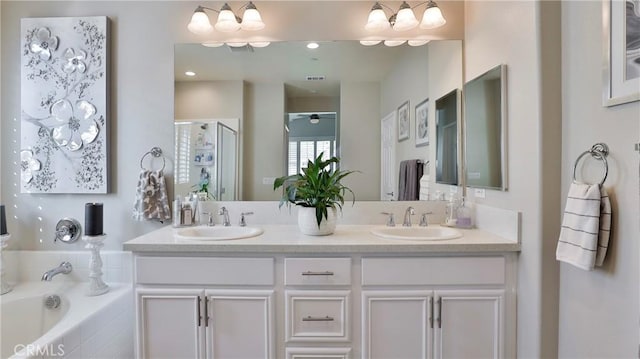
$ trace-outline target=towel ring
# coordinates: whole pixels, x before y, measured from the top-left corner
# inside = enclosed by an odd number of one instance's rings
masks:
[[[594,158],[602,161],[604,166],[603,177],[599,184],[603,185],[608,175],[608,163],[606,157],[608,156],[609,150],[607,145],[603,143],[598,143],[594,145],[589,150],[585,151],[578,156],[574,165],[573,174],[573,181],[577,182],[576,176],[576,172],[579,162],[585,155],[590,154]]]
[[[143,162],[146,157],[146,156],[150,155],[155,158],[157,158],[162,157],[163,163],[162,167],[159,171],[164,171],[166,164],[166,160],[164,156],[163,155],[162,149],[158,147],[153,147],[150,151],[146,152],[142,157],[140,161],[140,165],[141,169],[145,169],[143,165]]]

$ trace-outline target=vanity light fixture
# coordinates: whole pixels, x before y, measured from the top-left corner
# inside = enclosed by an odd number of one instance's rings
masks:
[[[193,33],[199,35],[207,34],[212,32],[214,27],[211,24],[209,18],[205,12],[206,9],[218,13],[218,18],[215,25],[215,29],[222,32],[231,32],[240,30],[255,31],[263,29],[265,25],[255,5],[250,1],[238,9],[245,9],[243,18],[237,17],[227,2],[218,10],[202,6],[198,6],[193,13],[191,20],[187,26],[188,30]]]
[[[373,5],[369,14],[365,29],[369,31],[382,31],[391,28],[397,31],[406,31],[414,28],[419,25],[421,29],[431,29],[443,26],[446,22],[441,10],[433,0],[429,0],[418,4],[412,7],[404,0],[398,10],[395,14],[391,8],[378,2]],[[425,12],[423,14],[422,21],[419,23],[413,11],[413,9],[427,3]],[[389,9],[393,14],[388,18],[383,8]]]

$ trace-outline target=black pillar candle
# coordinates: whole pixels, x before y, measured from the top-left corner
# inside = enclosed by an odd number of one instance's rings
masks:
[[[85,203],[85,235],[92,236],[103,235],[103,203]]]
[[[5,206],[4,205],[0,205],[0,235],[4,235],[8,234],[6,217],[5,208]]]

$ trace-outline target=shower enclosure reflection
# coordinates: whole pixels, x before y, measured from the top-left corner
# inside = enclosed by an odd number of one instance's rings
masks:
[[[213,119],[196,121],[182,120],[175,120],[175,174],[174,178],[175,194],[183,197],[195,192],[210,199],[225,200],[236,200],[238,196],[238,133],[239,119]]]

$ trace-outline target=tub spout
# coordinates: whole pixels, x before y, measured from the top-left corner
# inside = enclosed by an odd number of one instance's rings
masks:
[[[40,280],[45,281],[50,281],[54,278],[53,277],[59,274],[69,274],[72,270],[72,265],[68,262],[64,261],[66,262],[63,262],[57,267],[45,272]]]

